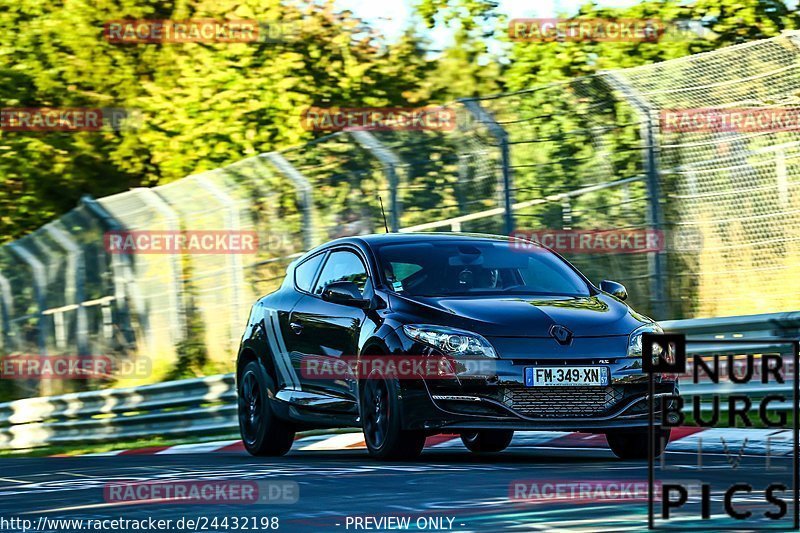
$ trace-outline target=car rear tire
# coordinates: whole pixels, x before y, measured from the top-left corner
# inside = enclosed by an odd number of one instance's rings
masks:
[[[508,447],[514,435],[514,430],[483,430],[479,431],[461,434],[461,439],[465,446],[471,451],[477,453],[485,453],[500,452]]]
[[[238,400],[238,413],[240,432],[245,448],[253,456],[283,456],[291,449],[295,435],[295,429],[282,420],[276,417],[272,409],[270,397],[275,391],[275,386],[271,378],[260,363],[255,360],[246,365],[239,381]]]
[[[648,459],[647,448],[647,438],[648,440],[647,430],[620,430],[606,433],[606,439],[613,453],[620,459],[633,460]],[[656,438],[654,444],[654,457],[659,457],[663,452],[670,437],[671,429],[663,429],[655,433]]]
[[[397,379],[388,379],[374,370],[362,384],[360,398],[361,418],[365,441],[369,454],[376,459],[385,460],[409,460],[417,458],[422,452],[425,442],[425,432],[419,431],[403,430],[401,424],[400,388]]]

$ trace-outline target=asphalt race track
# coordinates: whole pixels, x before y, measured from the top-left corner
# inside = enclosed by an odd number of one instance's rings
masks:
[[[479,457],[459,447],[426,449],[420,461],[409,463],[381,463],[371,460],[364,450],[326,451],[293,451],[281,459],[256,459],[242,452],[212,454],[96,456],[57,458],[13,458],[0,460],[0,516],[31,520],[33,530],[61,532],[78,529],[48,527],[45,518],[98,519],[165,519],[196,518],[207,522],[192,529],[169,527],[177,531],[227,531],[232,527],[210,526],[212,517],[279,517],[279,531],[386,531],[374,522],[354,528],[354,517],[411,517],[410,530],[417,531],[416,520],[428,530],[441,530],[485,532],[506,531],[640,531],[647,528],[647,500],[633,499],[602,500],[565,498],[522,501],[512,498],[512,483],[596,483],[629,481],[647,483],[647,463],[615,460],[607,449],[538,449],[512,448],[500,454]],[[755,488],[776,479],[791,487],[791,458],[738,455],[735,449],[729,454],[704,455],[700,466],[693,454],[669,452],[656,475],[684,480],[701,480],[712,485],[711,522],[700,522],[697,504],[674,521],[656,523],[664,528],[713,530],[733,526],[745,530],[767,526],[784,531],[790,528],[793,511],[790,492],[785,494],[789,512],[782,520],[741,523],[725,518],[721,492],[734,482],[750,482]],[[125,480],[290,480],[299,483],[299,499],[293,504],[228,504],[122,503],[105,501],[103,487],[110,482]],[[752,510],[755,516],[775,507],[763,502],[763,495],[736,496],[737,508]],[[1,531],[23,531],[6,524]]]

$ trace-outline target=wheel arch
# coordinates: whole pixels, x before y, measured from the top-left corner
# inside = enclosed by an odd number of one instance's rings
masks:
[[[278,382],[273,355],[269,347],[266,343],[256,342],[249,340],[243,343],[237,359],[236,376],[237,383],[239,383],[243,370],[250,362],[255,361],[259,362],[276,385]]]

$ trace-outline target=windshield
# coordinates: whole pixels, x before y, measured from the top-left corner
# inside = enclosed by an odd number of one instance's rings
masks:
[[[424,242],[384,245],[377,247],[378,260],[390,288],[396,292],[413,296],[426,296],[431,297],[450,296],[517,294],[590,296],[589,286],[572,268],[551,252],[541,247],[523,249],[505,242],[448,240],[439,242]]]

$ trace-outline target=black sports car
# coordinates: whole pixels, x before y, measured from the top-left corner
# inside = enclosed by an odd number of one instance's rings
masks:
[[[624,286],[607,280],[595,286],[561,256],[535,243],[496,235],[427,234],[387,234],[342,238],[317,247],[291,264],[281,288],[255,302],[243,336],[237,359],[238,413],[245,448],[253,455],[282,455],[290,449],[296,431],[317,428],[362,427],[370,455],[388,460],[419,455],[427,435],[459,432],[465,445],[474,452],[498,452],[510,444],[514,430],[560,430],[605,433],[611,449],[621,458],[644,458],[647,453],[647,380],[641,365],[641,334],[662,331],[654,321],[635,312],[623,302],[627,296]],[[677,382],[667,376],[656,376],[656,396],[677,394]],[[661,453],[670,430],[663,428],[654,453]]]

